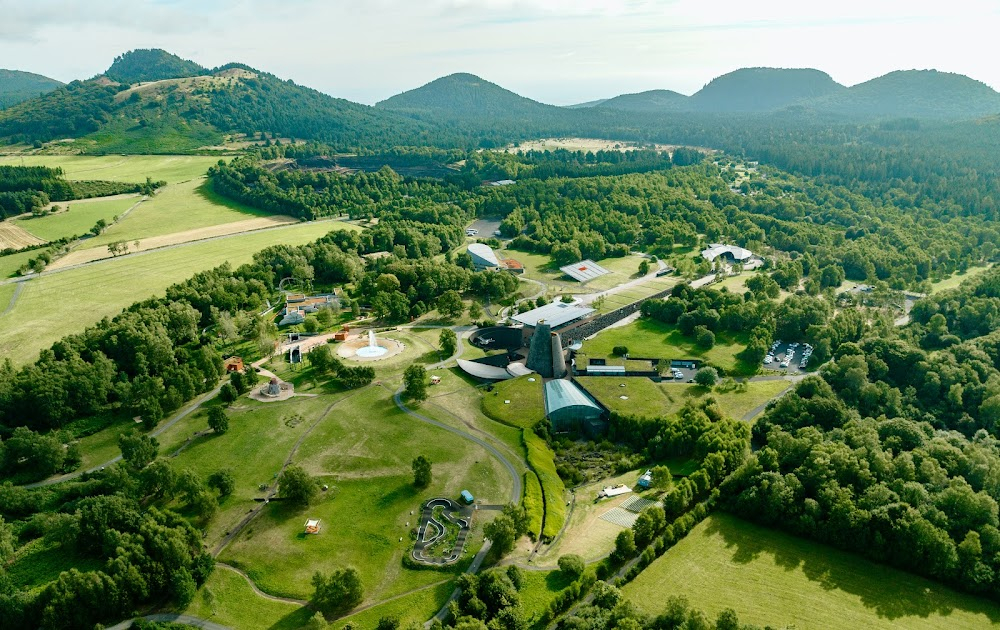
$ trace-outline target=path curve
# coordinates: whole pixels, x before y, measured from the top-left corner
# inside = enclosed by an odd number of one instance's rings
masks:
[[[249,585],[256,595],[265,599],[282,603],[294,604],[304,606],[308,605],[308,600],[303,600],[299,599],[282,597],[271,595],[261,590],[247,574],[237,567],[221,562],[216,562],[215,566],[235,573],[243,578]]]
[[[232,630],[230,627],[215,623],[205,619],[188,615],[174,614],[152,614],[141,617],[130,618],[106,629],[107,630],[127,630],[133,626],[134,619],[140,618],[148,621],[159,622],[170,622],[182,624],[206,630]]]

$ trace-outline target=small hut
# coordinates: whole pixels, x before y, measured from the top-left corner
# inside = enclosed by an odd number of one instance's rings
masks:
[[[241,357],[234,356],[227,358],[224,362],[224,368],[227,373],[238,372],[244,371],[244,365],[243,361]]]

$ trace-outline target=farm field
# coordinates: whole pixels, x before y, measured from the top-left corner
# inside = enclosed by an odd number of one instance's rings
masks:
[[[677,328],[657,321],[643,318],[631,324],[604,330],[592,339],[585,341],[582,351],[592,357],[611,356],[614,346],[627,346],[633,355],[645,358],[676,359],[697,359],[709,362],[730,372],[743,375],[757,372],[757,366],[746,366],[736,360],[736,356],[745,346],[735,337],[727,333],[716,334],[716,343],[713,348],[705,350],[696,346],[692,338],[684,337]]]
[[[45,240],[27,231],[12,221],[2,221],[0,224],[0,249],[7,249],[18,250],[35,245],[39,245],[45,242]]]
[[[209,167],[217,163],[219,159],[229,159],[216,156],[146,155],[82,156],[31,155],[33,156],[0,156],[0,165],[46,166],[52,168],[63,168],[65,179],[76,180],[98,180],[143,183],[147,177],[173,184],[204,175]]]
[[[125,240],[129,242],[146,238],[195,230],[260,217],[273,216],[223,199],[210,190],[207,180],[199,178],[165,187],[130,213],[125,219],[110,227],[101,235],[85,242],[83,248],[104,248],[109,242]]]
[[[641,611],[654,615],[662,612],[665,598],[649,596],[663,592],[683,596],[713,619],[724,607],[736,610],[741,622],[780,627],[791,624],[802,630],[871,628],[880,629],[984,628],[1000,623],[1000,605],[973,596],[961,594],[935,582],[870,562],[858,556],[761,527],[723,513],[708,517],[622,590]]]
[[[17,218],[13,223],[17,226],[45,241],[87,234],[97,221],[102,219],[111,224],[113,217],[120,215],[138,202],[140,198],[137,194],[104,199],[99,198],[66,202],[59,204],[65,209],[57,214],[36,218]]]
[[[213,241],[203,242],[114,259],[56,273],[47,273],[30,281],[23,291],[13,311],[4,317],[4,325],[0,333],[0,354],[10,357],[16,363],[24,363],[34,359],[40,349],[47,347],[66,334],[78,332],[106,316],[113,316],[132,303],[162,293],[168,286],[186,279],[195,273],[229,262],[234,268],[249,261],[255,252],[274,244],[305,244],[335,229],[358,229],[338,222],[320,222],[293,225],[285,228],[238,235]]]
[[[730,389],[718,386],[710,390],[694,384],[665,382],[658,384],[647,378],[639,377],[626,378],[620,377],[578,377],[579,383],[604,405],[614,412],[650,416],[660,416],[676,413],[689,401],[698,402],[707,398],[713,398],[726,416],[738,420],[757,407],[764,404],[790,387],[792,383],[782,380],[746,382],[745,386],[738,384]],[[619,387],[623,382],[626,387]],[[623,395],[629,399],[622,400]]]

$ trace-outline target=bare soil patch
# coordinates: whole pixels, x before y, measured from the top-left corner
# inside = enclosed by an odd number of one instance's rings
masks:
[[[30,246],[42,244],[46,242],[18,226],[8,221],[2,221],[0,224],[0,249],[21,249]]]

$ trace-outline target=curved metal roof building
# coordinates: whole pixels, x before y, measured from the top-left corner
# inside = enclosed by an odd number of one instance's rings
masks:
[[[566,380],[552,380],[545,383],[544,388],[544,397],[546,413],[555,431],[562,431],[573,430],[589,422],[600,419],[604,414],[603,408],[573,382]]]
[[[736,246],[716,244],[711,244],[709,247],[701,252],[702,256],[711,262],[721,255],[723,255],[735,261],[743,261],[752,258],[754,253],[747,249]]]
[[[500,266],[500,262],[495,253],[490,247],[482,243],[473,243],[468,246],[467,252],[471,257],[476,268],[480,269]]]

